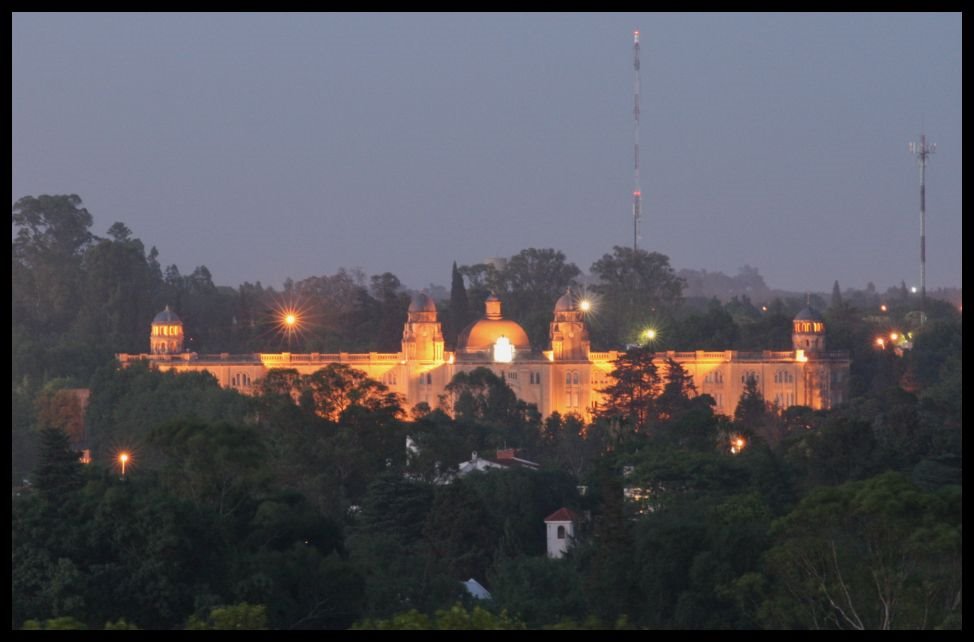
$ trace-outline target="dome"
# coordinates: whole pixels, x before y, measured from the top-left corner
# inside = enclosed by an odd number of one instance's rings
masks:
[[[424,292],[421,292],[414,295],[408,308],[408,312],[437,312],[435,303],[429,295]]]
[[[181,321],[177,315],[167,305],[166,308],[155,316],[152,322],[154,324],[164,324],[181,323]]]
[[[554,312],[572,311],[576,309],[574,298],[569,288],[567,292],[558,299],[555,305]]]
[[[467,352],[477,352],[491,350],[500,337],[505,337],[517,351],[530,351],[531,347],[526,333],[520,325],[511,320],[503,319],[501,315],[501,302],[492,294],[485,302],[486,312],[485,317],[466,327],[459,335],[457,345],[458,351]]]
[[[526,333],[522,327],[514,321],[502,319],[482,319],[470,325],[461,332],[458,338],[458,350],[466,352],[475,352],[489,350],[502,336],[507,338],[515,349],[519,351],[530,351],[531,347]]]
[[[823,317],[814,309],[809,306],[807,306],[798,313],[794,319],[796,321],[815,321],[820,322],[824,321]]]

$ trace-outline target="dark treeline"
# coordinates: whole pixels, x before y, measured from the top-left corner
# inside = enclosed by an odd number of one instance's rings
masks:
[[[103,239],[90,233],[91,218],[74,195],[20,199],[13,207],[12,348],[12,627],[17,628],[742,628],[957,628],[961,627],[961,320],[955,308],[928,300],[926,323],[919,325],[916,298],[896,288],[884,295],[833,289],[832,299],[811,301],[825,313],[829,347],[852,352],[851,401],[831,411],[771,407],[752,386],[742,397],[733,417],[720,416],[677,365],[657,370],[658,350],[789,349],[791,319],[805,300],[775,300],[760,308],[743,295],[727,302],[687,299],[665,256],[617,247],[593,265],[587,290],[599,307],[591,317],[593,341],[601,350],[631,344],[610,378],[607,403],[593,416],[539,416],[488,369],[474,370],[451,383],[452,405],[407,408],[381,384],[339,364],[310,375],[274,370],[252,398],[221,388],[210,375],[161,373],[142,366],[116,369],[113,353],[146,351],[149,322],[168,303],[183,317],[190,349],[201,352],[397,350],[409,297],[396,276],[346,272],[286,283],[281,292],[257,284],[218,288],[204,266],[183,277],[117,222]],[[440,303],[447,338],[481,314],[483,298],[493,291],[540,349],[556,298],[582,280],[581,271],[556,250],[527,249],[502,265],[455,266],[449,300]],[[566,559],[546,559],[543,518],[563,506],[587,516]],[[482,472],[441,484],[475,451],[487,457],[500,448],[516,448],[541,469]],[[310,321],[298,337],[278,333],[276,313],[294,306]],[[876,348],[875,336],[911,331],[912,347],[901,354]],[[459,583],[473,577],[489,588],[494,599],[475,603]],[[84,439],[94,461],[82,465],[74,448]],[[124,477],[114,457],[123,448],[132,455]],[[85,413],[72,388],[90,389]],[[651,345],[640,339],[650,325],[659,331]]]

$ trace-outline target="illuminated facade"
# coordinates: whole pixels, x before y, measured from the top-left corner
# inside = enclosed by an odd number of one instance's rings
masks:
[[[116,355],[122,367],[142,360],[163,371],[209,372],[225,387],[252,394],[271,368],[289,368],[308,375],[330,364],[341,363],[362,371],[403,397],[406,410],[424,401],[433,409],[446,400],[446,387],[457,373],[485,366],[504,379],[522,401],[535,404],[542,415],[576,413],[587,419],[603,398],[599,390],[611,384],[610,374],[619,351],[592,352],[582,308],[568,292],[556,302],[549,333],[550,350],[534,352],[523,329],[515,322],[502,317],[501,302],[491,295],[485,303],[485,316],[460,332],[455,352],[447,352],[434,301],[424,293],[413,297],[403,331],[401,351],[393,353],[275,353],[202,355],[184,351],[182,322],[168,307],[152,321],[149,354]],[[713,396],[717,412],[732,415],[749,377],[753,377],[766,400],[782,407],[803,405],[826,410],[848,398],[849,354],[825,351],[825,323],[812,308],[804,308],[793,321],[793,350],[752,352],[726,351],[659,352],[659,362],[671,357],[691,375],[698,392]]]

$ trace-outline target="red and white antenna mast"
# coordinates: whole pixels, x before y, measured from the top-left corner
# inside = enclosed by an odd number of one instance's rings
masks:
[[[639,136],[640,96],[640,55],[639,32],[637,29],[634,33],[634,181],[633,204],[633,218],[634,230],[633,245],[634,251],[638,250],[638,226],[641,215],[641,199],[639,161]]]

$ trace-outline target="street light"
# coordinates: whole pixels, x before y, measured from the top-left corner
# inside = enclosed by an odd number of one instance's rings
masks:
[[[126,465],[130,457],[128,453],[123,452],[119,454],[118,459],[121,465],[121,473],[124,478]]]
[[[591,307],[591,303],[588,299],[584,299],[580,301],[579,307],[582,312],[586,312],[590,311]]]
[[[731,440],[731,453],[736,454],[740,453],[744,449],[746,442],[742,436],[737,436]]]

